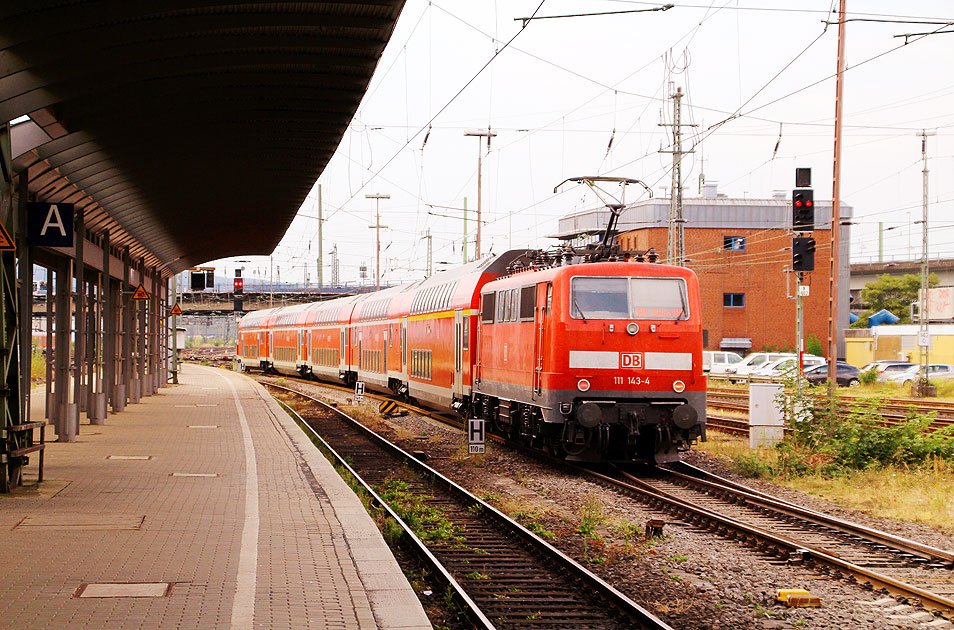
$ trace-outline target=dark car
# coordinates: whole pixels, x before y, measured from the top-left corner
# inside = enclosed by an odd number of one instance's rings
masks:
[[[860,384],[860,371],[856,366],[838,360],[837,365],[836,382],[838,386],[844,386],[853,387]],[[809,383],[816,385],[826,383],[828,374],[828,365],[821,365],[806,371],[805,376]]]

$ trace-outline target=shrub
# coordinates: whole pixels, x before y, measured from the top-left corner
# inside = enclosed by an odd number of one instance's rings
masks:
[[[824,356],[824,352],[820,340],[814,335],[808,335],[806,342],[806,351],[810,354],[817,356]]]
[[[871,385],[877,383],[878,373],[876,367],[873,367],[868,370],[860,374],[859,377],[861,384],[867,385]]]

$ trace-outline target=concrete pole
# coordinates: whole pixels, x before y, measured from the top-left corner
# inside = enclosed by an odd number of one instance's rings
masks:
[[[85,410],[88,394],[85,381],[86,317],[86,295],[84,253],[85,234],[84,213],[83,209],[77,207],[75,221],[74,252],[74,277],[75,283],[74,316],[75,328],[73,362],[74,371],[73,378],[73,402],[76,412],[76,434],[79,435],[79,412]]]
[[[322,192],[322,188],[321,184],[318,184],[318,244],[317,275],[319,292],[323,287],[323,215]]]
[[[365,197],[376,201],[376,221],[374,226],[368,226],[376,230],[376,267],[375,271],[376,275],[376,290],[380,290],[380,229],[389,227],[380,223],[380,199],[390,199],[390,195],[386,194],[375,193],[373,194],[366,194]]]
[[[833,171],[831,237],[830,261],[828,341],[828,391],[830,396],[834,396],[837,385],[838,332],[838,286],[840,267],[840,190],[841,184],[840,177],[843,109],[843,91],[845,64],[846,10],[846,0],[839,0],[838,29],[838,43],[834,132]]]
[[[107,229],[103,234],[103,276],[104,280],[103,289],[103,325],[104,329],[103,342],[103,360],[104,364],[102,392],[104,396],[103,404],[104,420],[108,417],[108,406],[113,400],[115,393],[116,371],[116,341],[115,337],[117,329],[116,312],[116,302],[114,292],[114,283],[112,279],[110,267],[110,234]]]
[[[178,341],[177,336],[179,321],[179,315],[173,315],[171,327],[172,331],[171,340],[172,368],[172,384],[178,384]],[[177,304],[178,300],[177,275],[173,275],[170,280],[172,295],[172,303]]]

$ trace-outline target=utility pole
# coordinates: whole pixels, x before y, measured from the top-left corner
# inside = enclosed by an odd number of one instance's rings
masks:
[[[843,89],[845,65],[846,11],[846,0],[839,0],[838,31],[834,136],[831,236],[829,290],[828,353],[828,388],[829,396],[834,396],[837,385],[838,331],[838,284],[840,268],[840,231],[841,227],[840,208],[840,178],[843,102]]]
[[[323,217],[322,194],[322,188],[320,182],[318,185],[318,247],[317,270],[317,278],[319,293],[323,286]]]
[[[433,273],[432,241],[432,236],[429,228],[425,234],[422,238],[427,240],[427,272],[426,277],[430,277]]]
[[[380,290],[380,229],[383,228],[387,229],[387,226],[380,224],[380,208],[379,204],[381,199],[391,199],[389,194],[374,193],[372,194],[366,194],[365,197],[369,199],[375,199],[376,203],[376,221],[375,225],[369,227],[376,230],[376,290]]]
[[[467,223],[467,198],[465,197],[463,201],[463,235],[462,250],[463,264],[468,264],[467,245],[468,234]]]
[[[337,245],[335,244],[331,252],[332,258],[332,270],[331,268],[332,276],[332,286],[336,289],[339,285],[339,267],[338,260]]]
[[[928,249],[928,169],[926,147],[926,140],[929,135],[936,135],[923,130],[920,134],[922,141],[923,180],[922,215],[922,245],[921,278],[919,313],[919,332],[918,337],[920,372],[918,395],[922,397],[927,396],[928,376],[927,371],[930,342],[928,303],[929,276]]]
[[[273,274],[274,270],[273,261],[273,257],[274,256],[270,255],[270,260],[269,283],[269,307],[272,308],[273,306],[273,281],[274,277]]]
[[[478,142],[478,168],[477,191],[477,224],[476,247],[476,253],[475,260],[480,258],[482,253],[481,244],[481,227],[482,191],[482,152],[479,140]],[[486,130],[469,130],[464,132],[464,136],[487,137],[487,149],[489,153],[491,142],[491,138],[498,134],[489,128]]]
[[[672,191],[670,197],[670,211],[667,250],[667,263],[685,267],[685,243],[684,239],[683,194],[681,167],[683,156],[695,152],[682,150],[682,140],[681,127],[686,126],[697,126],[681,123],[681,100],[683,96],[681,88],[677,88],[673,97],[673,124],[662,123],[658,126],[673,126],[673,151],[659,151],[663,153],[669,153],[673,154],[672,179]]]

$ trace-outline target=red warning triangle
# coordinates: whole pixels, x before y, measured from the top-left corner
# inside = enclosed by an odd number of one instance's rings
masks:
[[[141,281],[130,299],[137,300],[149,300],[150,296],[146,289]]]
[[[0,222],[0,251],[15,251],[16,249],[14,242],[7,231]]]
[[[181,309],[179,304],[177,301],[173,307],[170,312],[170,315],[182,315],[183,313],[182,309]]]

